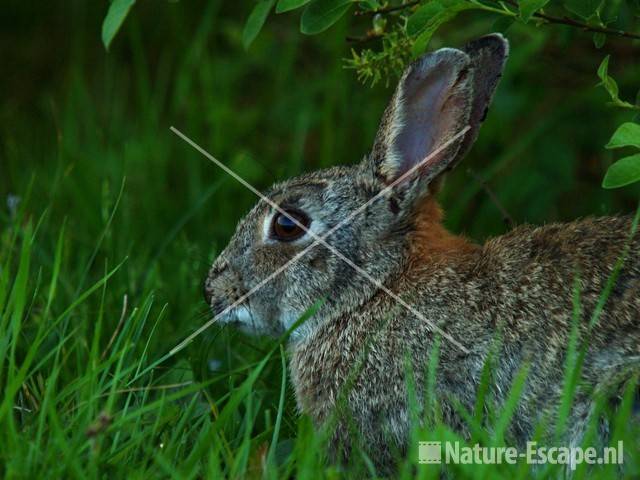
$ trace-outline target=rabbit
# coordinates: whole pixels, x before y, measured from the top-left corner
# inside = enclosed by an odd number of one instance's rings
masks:
[[[468,439],[472,430],[461,414],[460,405],[473,413],[484,364],[492,357],[490,394],[499,412],[518,373],[524,364],[530,365],[521,397],[506,434],[518,446],[533,437],[535,427],[543,420],[553,420],[564,385],[565,363],[574,314],[576,290],[580,296],[578,332],[590,338],[579,389],[572,408],[564,444],[579,445],[594,409],[593,392],[622,385],[640,365],[640,239],[632,233],[633,219],[629,216],[594,218],[537,227],[522,225],[481,245],[446,230],[437,197],[445,174],[461,160],[475,141],[508,58],[509,44],[501,34],[491,34],[470,42],[463,49],[443,48],[421,56],[406,69],[384,114],[371,151],[359,164],[311,172],[273,186],[239,224],[227,247],[215,260],[204,283],[205,299],[221,324],[234,325],[249,334],[278,336],[296,326],[296,321],[320,299],[324,300],[310,317],[294,329],[287,341],[290,373],[300,411],[309,415],[318,428],[331,427],[330,447],[334,460],[347,461],[357,442],[380,471],[392,471],[397,458],[409,452],[411,421],[408,374],[413,371],[413,389],[420,405],[427,403],[425,373],[436,344],[438,349],[434,391],[442,421]],[[595,327],[588,326],[601,293],[626,247],[627,256]]]

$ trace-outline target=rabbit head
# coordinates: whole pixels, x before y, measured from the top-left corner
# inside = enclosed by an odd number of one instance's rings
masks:
[[[321,310],[295,332],[294,338],[308,335],[322,319],[337,313],[356,309],[377,291],[367,275],[384,284],[402,271],[409,260],[411,237],[426,200],[432,197],[444,172],[452,168],[468,150],[475,139],[502,71],[509,46],[502,36],[494,34],[476,40],[461,50],[446,48],[422,56],[405,71],[384,115],[371,152],[362,162],[350,167],[336,167],[303,175],[276,185],[266,195],[269,201],[261,200],[239,224],[229,244],[214,262],[205,281],[205,298],[221,323],[232,323],[250,333],[277,335],[286,330],[316,301],[325,300]],[[367,204],[356,216],[351,214]],[[321,243],[317,239],[328,233]]]

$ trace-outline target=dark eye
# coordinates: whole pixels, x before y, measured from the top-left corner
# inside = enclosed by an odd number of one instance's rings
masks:
[[[310,225],[310,218],[305,214],[297,210],[285,210],[286,215],[280,212],[276,213],[272,221],[271,234],[274,239],[285,242],[293,241],[303,236]],[[303,230],[300,225],[304,226]],[[296,222],[300,224],[299,226]]]

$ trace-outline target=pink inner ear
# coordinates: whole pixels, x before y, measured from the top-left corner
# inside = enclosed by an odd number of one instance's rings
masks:
[[[427,157],[451,136],[457,133],[455,129],[466,120],[465,109],[468,103],[468,91],[457,87],[466,80],[466,69],[461,69],[459,64],[441,59],[438,64],[419,67],[408,75],[402,87],[402,96],[399,102],[400,124],[399,131],[392,142],[391,149],[395,161],[394,176],[398,178]],[[433,169],[441,170],[438,165],[448,158],[445,151],[429,159],[420,170],[426,172]]]

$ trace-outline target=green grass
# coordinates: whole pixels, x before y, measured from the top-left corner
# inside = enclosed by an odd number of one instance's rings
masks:
[[[333,478],[371,472],[371,461],[360,451],[346,470],[323,465],[323,435],[313,431],[307,418],[299,418],[293,410],[287,384],[284,339],[249,348],[253,356],[243,355],[241,348],[233,348],[238,337],[223,331],[227,353],[238,366],[222,373],[199,371],[197,352],[187,361],[170,357],[157,365],[158,348],[153,348],[168,308],[158,303],[151,292],[142,296],[136,307],[124,296],[121,312],[107,308],[107,300],[129,259],[111,267],[105,262],[103,274],[73,295],[69,305],[59,301],[64,297],[65,246],[70,240],[69,230],[63,225],[53,250],[50,269],[36,269],[39,225],[16,213],[19,227],[5,231],[0,287],[1,379],[4,394],[0,406],[0,452],[6,478],[61,477],[89,477],[162,476],[181,478],[259,477]],[[503,445],[506,428],[516,408],[528,372],[525,364],[516,377],[504,407],[485,420],[480,405],[476,412],[460,411],[472,426],[473,440],[485,445]],[[450,467],[453,474],[470,478],[527,477],[534,473],[540,478],[557,478],[563,467],[546,466],[534,472],[515,466],[480,466],[459,465]],[[640,427],[630,424],[634,383],[630,382],[618,410],[611,414],[613,444],[622,439],[628,452],[637,452]],[[412,435],[414,447],[419,439],[464,441],[438,419],[437,408],[427,410],[422,420],[416,397],[410,396],[416,428]],[[567,358],[566,389],[558,424],[562,424],[572,400],[584,350],[573,333]],[[414,448],[399,472],[402,478],[437,478],[437,468],[430,465],[416,467],[417,452]],[[630,479],[640,471],[639,458],[628,457],[626,467]],[[598,478],[618,478],[620,472],[615,465],[598,470]],[[427,385],[433,385],[438,352],[436,347],[429,365]],[[486,393],[491,379],[489,360],[480,390]],[[576,479],[592,475],[583,464],[576,471]],[[66,305],[58,311],[51,305]]]
[[[79,1],[65,7],[47,3],[36,16],[28,5],[8,6],[1,55],[20,67],[0,80],[6,99],[0,106],[0,465],[2,478],[186,478],[255,477],[338,478],[370,472],[371,461],[358,453],[348,471],[324,463],[322,432],[314,432],[308,418],[298,415],[286,373],[283,341],[250,338],[214,326],[179,353],[166,354],[210,317],[199,292],[208,264],[225,245],[237,222],[256,199],[168,131],[173,124],[261,189],[278,179],[325,166],[358,161],[370,145],[389,90],[363,88],[339,60],[348,54],[345,23],[312,40],[298,36],[293,18],[270,20],[249,53],[242,49],[242,24],[250,9],[215,0],[196,4],[139,2],[107,55],[99,44],[102,13]],[[601,149],[625,114],[604,108],[605,96],[595,88],[595,69],[604,53],[575,38],[577,66],[552,63],[559,80],[571,74],[571,85],[551,79],[536,66],[536,60],[566,45],[566,36],[516,28],[509,68],[479,141],[465,164],[485,180],[517,222],[539,222],[634,210],[639,189],[605,192],[598,186],[612,154]],[[486,191],[462,167],[450,179],[442,198],[449,226],[480,241],[507,229]],[[476,440],[489,445],[502,435],[517,402],[521,383],[514,383],[507,406],[485,418],[482,407],[492,374],[488,363],[477,408],[467,415]],[[460,466],[450,468],[454,475],[468,478],[557,477],[560,468],[550,467],[531,472],[526,466]],[[638,451],[638,431],[630,427],[630,389],[613,419],[614,439],[623,438],[627,452]],[[434,400],[423,428],[413,432],[412,439],[454,439],[458,436],[439,421]],[[400,477],[440,478],[437,467],[416,465],[416,450],[400,468]],[[434,41],[452,45],[491,28],[489,20],[468,26],[464,34],[453,28]],[[624,71],[615,72],[623,90],[635,87],[640,68],[630,56]],[[438,358],[434,350],[427,379],[432,392]],[[640,475],[638,459],[629,458],[629,476]],[[618,478],[618,470],[607,467],[602,478]],[[591,472],[579,467],[576,478],[590,477]],[[568,385],[563,405],[570,405],[572,390]],[[571,358],[580,359],[577,338]]]

